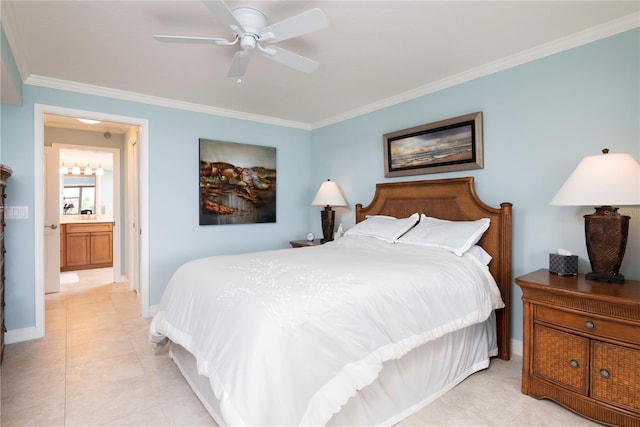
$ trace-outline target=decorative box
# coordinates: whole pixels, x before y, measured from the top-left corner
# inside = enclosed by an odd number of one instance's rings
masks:
[[[549,256],[549,271],[556,274],[561,275],[578,275],[578,255],[563,255],[551,253]]]

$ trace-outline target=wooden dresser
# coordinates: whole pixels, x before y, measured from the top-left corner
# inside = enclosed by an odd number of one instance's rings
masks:
[[[640,281],[627,280],[622,284],[586,280],[584,275],[572,276],[559,276],[542,269],[514,279],[522,289],[523,313],[524,319],[522,393],[538,398],[548,398],[575,412],[600,423],[618,426],[640,426]]]
[[[6,196],[5,190],[7,179],[12,175],[12,169],[6,165],[0,164],[0,364],[2,361],[4,346],[4,335],[6,331],[4,320],[4,312],[5,302],[4,298],[5,292],[5,264],[4,259],[6,251],[4,245],[4,229],[5,225],[4,216],[4,203]]]

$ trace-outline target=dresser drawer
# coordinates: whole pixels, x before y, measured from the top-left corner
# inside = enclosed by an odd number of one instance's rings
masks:
[[[592,342],[591,396],[596,399],[627,408],[640,414],[640,351],[597,341]]]
[[[586,395],[588,390],[589,343],[589,339],[567,333],[537,324],[534,327],[534,334],[533,338],[536,351],[533,357],[533,374],[552,382]]]
[[[535,310],[535,319],[547,322],[551,324],[597,335],[603,337],[636,343],[640,343],[640,330],[637,326],[608,319],[588,315],[564,311],[551,308],[544,306],[537,306]]]

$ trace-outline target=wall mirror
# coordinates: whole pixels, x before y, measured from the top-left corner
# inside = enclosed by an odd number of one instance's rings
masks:
[[[96,176],[83,176],[65,175],[63,178],[63,215],[92,214],[96,212],[95,204],[96,200]]]
[[[101,219],[109,219],[113,214],[113,199],[114,195],[113,180],[113,152],[87,147],[74,146],[73,148],[69,147],[60,148],[59,152],[60,168],[60,190],[61,194],[60,215],[101,215]]]

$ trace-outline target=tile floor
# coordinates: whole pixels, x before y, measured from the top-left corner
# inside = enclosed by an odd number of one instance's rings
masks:
[[[129,291],[126,283],[105,284],[109,279],[110,269],[78,271],[80,282],[62,286],[61,293],[46,295],[46,335],[44,339],[6,345],[1,375],[1,426],[200,426],[215,425],[165,352],[158,355],[153,354],[147,341],[147,331],[150,320],[140,317],[135,293]],[[475,374],[441,398],[398,425],[404,426],[597,426],[549,401],[538,401],[519,393],[521,360],[516,357],[508,362],[494,360],[490,369]]]

